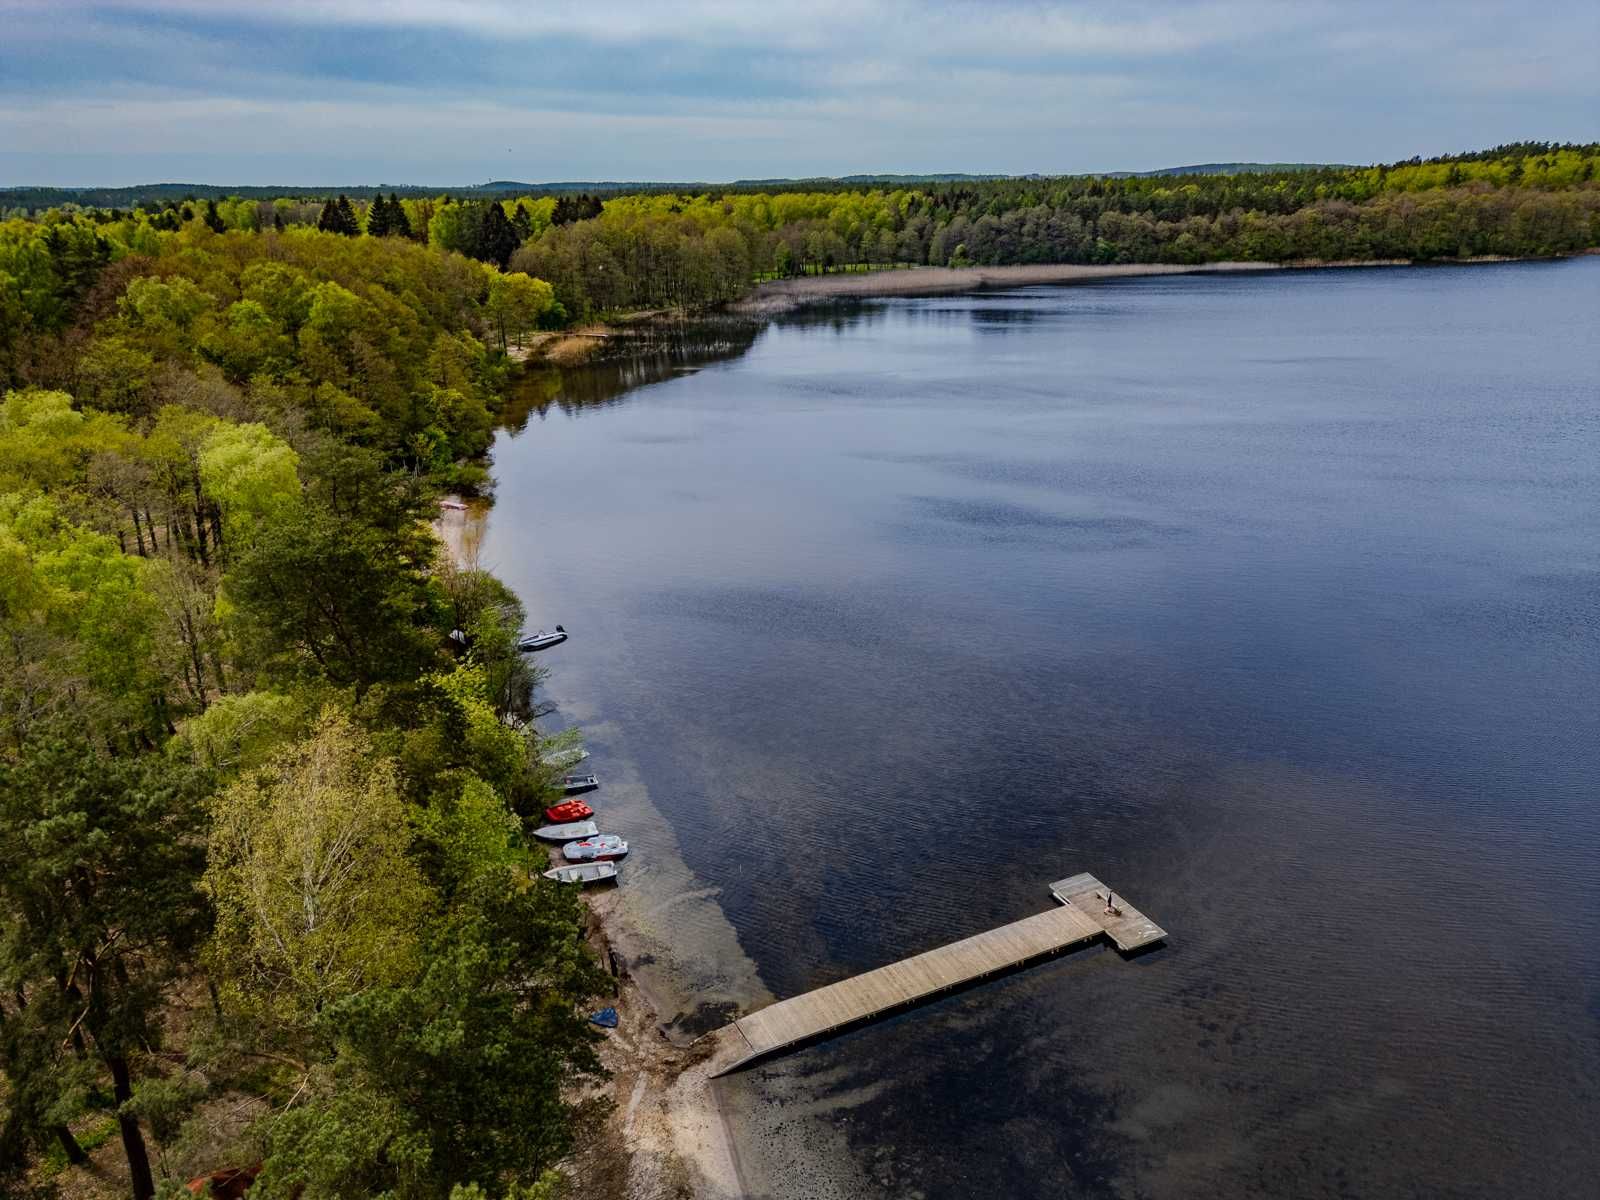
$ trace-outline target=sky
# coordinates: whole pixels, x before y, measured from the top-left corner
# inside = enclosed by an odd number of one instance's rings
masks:
[[[1062,173],[1145,169],[1212,161],[1384,162],[1528,139],[1590,141],[1600,136],[1600,4],[1593,0],[1434,3],[1430,0],[1225,0],[1219,3],[1057,2],[1050,0],[758,0],[320,0],[0,0],[0,185],[109,186],[161,182],[261,185],[411,184],[454,187],[496,179],[705,181],[873,173]]]

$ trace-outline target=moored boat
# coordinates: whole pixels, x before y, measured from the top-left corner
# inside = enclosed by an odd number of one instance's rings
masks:
[[[599,832],[598,827],[594,821],[581,821],[541,826],[533,831],[533,837],[543,841],[564,843],[594,836]]]
[[[568,635],[563,626],[558,624],[553,631],[547,632],[542,630],[534,634],[524,636],[517,642],[517,648],[522,652],[532,652],[542,650],[561,643],[567,640]]]
[[[566,844],[563,848],[563,856],[569,861],[575,862],[590,861],[601,861],[620,858],[628,854],[628,844],[619,835],[599,834],[592,837]]]
[[[594,790],[599,787],[599,781],[596,775],[590,774],[588,775],[568,775],[563,778],[563,791],[569,795],[582,793]]]
[[[577,800],[569,800],[545,809],[546,820],[554,824],[588,820],[594,816],[594,810],[584,802]]]
[[[563,883],[576,883],[583,884],[614,879],[617,875],[617,867],[615,863],[607,861],[596,861],[556,867],[543,873],[545,877]]]

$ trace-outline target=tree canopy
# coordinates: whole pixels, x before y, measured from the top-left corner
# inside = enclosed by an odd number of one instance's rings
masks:
[[[536,674],[514,645],[524,617],[516,597],[488,573],[446,559],[427,520],[441,489],[477,485],[508,372],[505,347],[561,314],[549,284],[413,240],[413,217],[392,197],[362,216],[349,201],[251,210],[223,200],[107,221],[79,215],[0,223],[0,714],[0,1191],[41,1178],[49,1155],[79,1164],[97,1121],[114,1125],[134,1200],[206,1170],[261,1161],[261,1196],[549,1196],[554,1165],[572,1148],[567,1081],[600,1074],[584,1012],[607,980],[584,945],[578,899],[541,877],[546,858],[524,829],[558,791],[554,745],[534,724]],[[476,218],[508,255],[522,235],[500,208]],[[256,1114],[218,1141],[217,1112]]]

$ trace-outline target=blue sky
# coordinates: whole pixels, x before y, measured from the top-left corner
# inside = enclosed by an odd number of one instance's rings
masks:
[[[1514,139],[1592,140],[1600,136],[1600,6],[1593,0],[1319,2],[1071,3],[1046,0],[810,0],[802,5],[722,0],[545,0],[112,0],[0,0],[0,184],[107,185],[170,181],[246,184],[412,183],[445,186],[499,179],[703,180],[873,172],[1078,172],[1242,160],[1374,161],[1486,146]]]

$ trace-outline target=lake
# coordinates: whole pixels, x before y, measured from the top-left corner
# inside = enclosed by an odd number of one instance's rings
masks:
[[[635,847],[620,894],[631,908],[630,957],[689,1034],[753,1003],[798,992],[1049,907],[1048,881],[1090,870],[1169,930],[1169,945],[1129,961],[1102,947],[1066,955],[747,1071],[722,1085],[753,1191],[783,1197],[1452,1197],[1594,1195],[1600,1147],[1600,257],[1563,262],[1161,278],[853,304],[687,341],[639,363],[529,378],[522,413],[494,447],[498,493],[481,554],[527,601],[533,626],[564,622],[573,639],[539,658],[564,719],[584,726],[603,787],[594,803]]]

